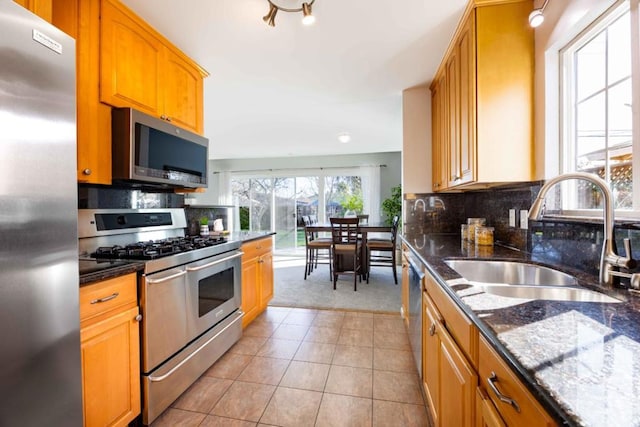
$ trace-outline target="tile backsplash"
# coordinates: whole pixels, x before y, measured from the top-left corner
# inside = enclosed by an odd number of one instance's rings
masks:
[[[498,188],[460,193],[440,193],[404,194],[404,229],[428,233],[460,233],[460,224],[465,223],[468,217],[486,217],[487,225],[494,227],[494,240],[498,243],[531,253],[534,259],[545,263],[573,268],[594,275],[598,275],[603,238],[603,221],[593,220],[557,220],[529,221],[527,230],[520,228],[520,210],[528,210],[540,190],[542,182],[536,181]],[[619,255],[625,255],[623,239],[629,238],[632,245],[632,252],[635,259],[640,259],[640,223],[618,220],[615,224],[615,240]],[[509,227],[509,209],[514,209],[516,213],[516,227]]]

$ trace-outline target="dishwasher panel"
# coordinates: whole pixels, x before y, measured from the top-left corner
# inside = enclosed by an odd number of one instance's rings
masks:
[[[414,358],[420,377],[422,377],[422,295],[424,287],[424,281],[425,275],[423,271],[421,263],[409,254],[405,254],[409,265],[409,339]]]

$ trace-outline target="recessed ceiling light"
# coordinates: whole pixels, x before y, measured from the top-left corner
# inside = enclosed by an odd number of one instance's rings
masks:
[[[345,132],[338,134],[338,140],[342,143],[346,143],[350,142],[351,138],[351,136],[349,133]]]

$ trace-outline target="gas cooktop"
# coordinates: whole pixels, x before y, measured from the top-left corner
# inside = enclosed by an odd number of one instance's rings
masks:
[[[95,252],[91,253],[91,257],[101,259],[151,260],[180,253],[201,249],[225,243],[228,241],[226,237],[220,236],[209,236],[205,237],[197,236],[182,236],[178,237],[172,237],[164,239],[138,242],[122,246],[121,245],[105,246],[98,247]]]

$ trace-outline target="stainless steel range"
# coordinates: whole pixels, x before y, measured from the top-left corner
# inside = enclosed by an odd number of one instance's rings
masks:
[[[241,337],[241,259],[240,242],[232,242],[220,237],[205,238],[185,236],[186,222],[184,209],[156,209],[122,210],[79,210],[79,246],[81,255],[93,258],[144,260],[145,268],[138,285],[139,302],[142,315],[141,345],[142,353],[143,423],[148,425]]]

